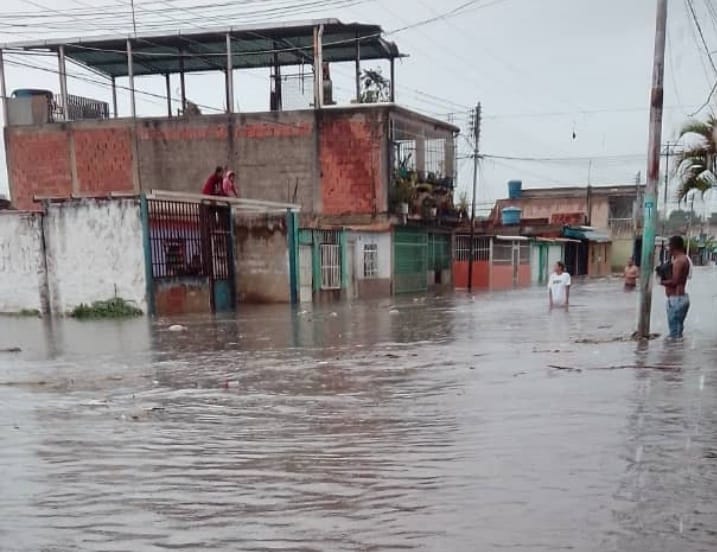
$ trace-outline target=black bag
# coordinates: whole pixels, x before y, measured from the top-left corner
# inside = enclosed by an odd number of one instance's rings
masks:
[[[656,267],[655,271],[658,277],[662,280],[670,280],[672,277],[672,262],[669,260]]]

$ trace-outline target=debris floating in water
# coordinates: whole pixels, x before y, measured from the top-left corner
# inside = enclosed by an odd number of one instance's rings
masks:
[[[179,324],[175,324],[170,326],[169,326],[168,330],[172,332],[180,332],[185,331],[188,329],[184,326]]]
[[[398,309],[392,308],[394,309],[389,310],[389,314],[392,315],[396,315],[400,314],[400,311]]]
[[[19,353],[23,350],[19,347],[10,347],[8,348],[0,348],[0,353]]]
[[[549,368],[570,372],[581,373],[582,369],[578,368],[556,365],[548,365]]]

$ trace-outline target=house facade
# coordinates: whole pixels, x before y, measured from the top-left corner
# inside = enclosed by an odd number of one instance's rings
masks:
[[[635,240],[640,228],[637,206],[644,186],[592,186],[583,188],[573,187],[517,190],[510,198],[498,200],[490,216],[491,224],[501,225],[503,209],[519,209],[522,225],[543,228],[552,226],[552,238],[557,228],[560,237],[567,237],[583,244],[564,245],[566,262],[575,274],[583,274],[596,277],[607,275],[612,271],[621,271],[630,257],[634,254]],[[574,231],[563,236],[562,228],[574,227]]]
[[[23,212],[42,211],[42,201],[74,197],[150,196],[155,192],[196,195],[215,166],[227,166],[236,173],[240,196],[248,205],[288,205],[296,214],[295,249],[289,239],[289,256],[263,268],[268,274],[284,263],[290,267],[287,286],[247,279],[241,271],[243,257],[227,258],[230,265],[207,296],[211,305],[240,300],[304,300],[319,301],[389,295],[451,285],[451,250],[450,221],[458,218],[452,202],[458,128],[396,104],[394,61],[402,56],[395,44],[384,40],[380,26],[342,23],[332,19],[289,24],[137,38],[113,37],[79,41],[46,41],[6,46],[39,54],[56,53],[59,61],[60,93],[21,88],[4,100],[6,153],[12,205]],[[159,280],[185,279],[185,287],[204,276],[191,266],[197,244],[207,241],[200,228],[205,213],[201,210],[189,217],[179,214],[175,220],[151,223],[149,240],[160,261],[154,261]],[[194,71],[223,71],[225,78],[226,112],[206,115],[187,98],[184,75]],[[261,67],[271,71],[269,109],[260,113],[235,112],[234,77],[243,70]],[[69,94],[66,66],[72,60],[112,79],[113,95],[110,103]],[[160,74],[167,79],[167,114],[140,118],[135,111],[135,77]],[[367,99],[361,88],[361,66],[367,62],[389,64],[390,74],[383,97]],[[330,67],[349,62],[356,73],[356,96],[341,106],[333,97]],[[132,108],[129,114],[118,114],[115,81],[128,77]],[[178,290],[159,287],[155,297],[161,304],[166,294],[175,299]],[[170,80],[179,78],[182,96],[172,99]],[[219,280],[236,282],[230,294]],[[251,258],[256,261],[256,249],[242,249]],[[289,68],[299,66],[301,73],[290,73]]]

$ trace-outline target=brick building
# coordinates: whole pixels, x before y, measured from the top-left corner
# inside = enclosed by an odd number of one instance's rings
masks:
[[[270,27],[232,28],[209,32],[137,37],[115,37],[8,45],[31,52],[58,53],[60,92],[19,89],[8,98],[3,84],[6,153],[12,205],[21,210],[39,210],[37,199],[117,193],[143,194],[155,190],[196,193],[215,165],[226,165],[236,172],[241,198],[301,205],[300,223],[311,260],[300,260],[295,268],[297,283],[301,266],[306,267],[303,280],[311,277],[311,296],[375,295],[386,291],[387,285],[361,285],[357,280],[391,273],[388,291],[403,291],[392,284],[398,266],[412,267],[416,291],[451,278],[439,274],[444,263],[430,258],[429,244],[438,239],[450,251],[450,238],[444,225],[456,216],[452,204],[456,127],[396,105],[394,61],[402,56],[396,46],[381,37],[381,27],[324,20]],[[184,77],[188,72],[220,70],[225,69],[226,113],[199,115],[186,96]],[[265,67],[271,70],[269,110],[257,113],[234,113],[234,74],[236,70]],[[111,78],[113,93],[111,103],[70,95],[67,86],[67,59]],[[134,78],[140,75],[165,75],[167,83],[167,114],[161,117],[136,116]],[[335,105],[329,67],[348,62],[355,68],[356,94],[348,105]],[[391,76],[378,96],[368,97],[362,87],[361,64],[367,60],[388,61]],[[288,88],[293,84],[285,68],[310,63],[305,95],[290,110]],[[392,236],[407,222],[421,235],[418,246],[394,247],[393,240],[364,240],[366,232]],[[129,77],[132,113],[121,117],[117,109],[115,79]],[[171,76],[181,79],[181,98],[171,99]],[[359,235],[369,247],[359,253],[351,236]],[[364,271],[363,261],[393,264]],[[393,247],[393,251],[374,251],[378,248]],[[421,258],[415,263],[409,262],[414,254]]]

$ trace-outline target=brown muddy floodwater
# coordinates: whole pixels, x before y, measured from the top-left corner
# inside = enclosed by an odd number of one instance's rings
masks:
[[[235,319],[183,319],[189,331],[174,334],[166,328],[177,321],[88,323],[1,319],[0,348],[20,346],[22,353],[0,353],[0,551],[47,552],[196,550],[237,551],[557,551],[684,552],[717,550],[717,271],[702,269],[695,272],[687,342],[675,348],[656,340],[646,349],[612,339],[632,333],[636,295],[624,295],[617,280],[575,285],[572,311],[547,313],[543,288],[468,297],[464,294],[315,308],[310,312],[293,312],[289,307],[245,308]],[[663,298],[657,293],[653,329],[664,332]]]

